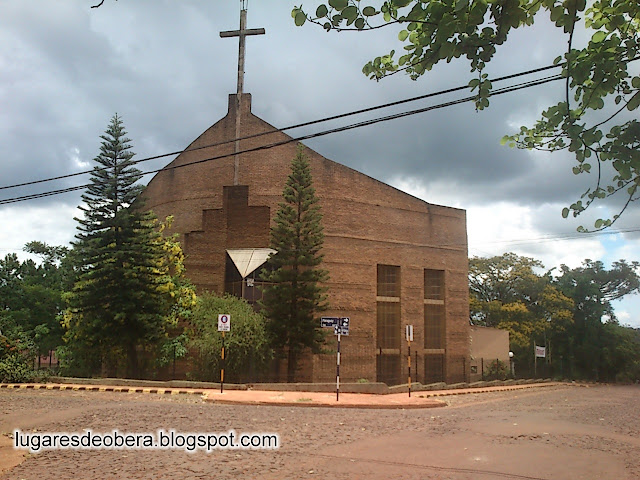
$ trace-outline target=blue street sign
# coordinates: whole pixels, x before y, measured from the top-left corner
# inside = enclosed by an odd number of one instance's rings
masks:
[[[340,318],[336,317],[325,317],[321,318],[321,327],[324,328],[333,328],[338,325]]]
[[[321,327],[326,328],[334,328],[334,335],[349,335],[349,331],[350,317],[321,317]]]

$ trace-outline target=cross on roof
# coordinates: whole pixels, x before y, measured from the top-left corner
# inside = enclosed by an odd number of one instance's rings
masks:
[[[240,16],[240,28],[237,30],[220,32],[220,37],[224,38],[233,37],[239,37],[238,71],[237,90],[235,105],[235,116],[234,169],[233,185],[238,185],[239,177],[239,168],[240,134],[241,121],[240,117],[242,109],[241,107],[243,94],[244,74],[245,44],[245,38],[249,35],[260,35],[265,34],[264,28],[256,29],[246,29],[246,19],[247,13],[245,0],[242,0],[242,4]]]
[[[238,71],[238,77],[237,92],[239,96],[243,93],[244,73],[245,45],[245,37],[251,35],[260,35],[265,34],[264,28],[254,29],[246,29],[246,21],[247,11],[244,7],[244,1],[242,10],[241,8],[240,21],[240,26],[239,30],[227,31],[220,32],[220,37],[224,38],[233,37],[239,37]]]

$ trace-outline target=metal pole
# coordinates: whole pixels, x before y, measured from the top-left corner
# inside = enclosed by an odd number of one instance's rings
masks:
[[[224,379],[225,354],[225,333],[226,332],[222,331],[222,340],[221,361],[222,359],[221,366],[221,393],[223,393]]]
[[[341,335],[340,330],[337,336],[337,359],[336,380],[336,401],[339,401],[339,394],[340,362],[340,353]]]
[[[176,346],[174,342],[173,349],[173,379],[175,379],[176,373]]]
[[[410,340],[407,340],[408,346],[408,396],[411,397],[411,358],[410,347],[411,343]]]

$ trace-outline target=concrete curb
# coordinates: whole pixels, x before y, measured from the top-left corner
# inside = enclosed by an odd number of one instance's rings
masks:
[[[63,384],[0,384],[0,390],[47,390],[134,393],[168,395],[200,395],[203,401],[221,405],[283,406],[288,407],[349,408],[374,409],[412,409],[445,407],[447,403],[434,397],[440,397],[521,390],[544,387],[565,386],[586,386],[579,384],[571,384],[555,382],[531,383],[519,385],[486,386],[482,388],[461,388],[431,391],[417,391],[410,398],[403,393],[385,394],[359,393],[341,393],[340,402],[333,400],[333,393],[304,391],[244,390],[225,390],[225,394],[220,394],[218,389],[160,388],[152,388],[123,386]],[[265,394],[276,395],[265,398]]]
[[[204,401],[208,403],[212,403],[220,405],[235,405],[258,406],[295,407],[332,408],[367,409],[415,409],[438,408],[445,407],[448,405],[443,401],[434,401],[429,403],[411,404],[353,404],[342,402],[329,403],[327,402],[303,402],[299,401],[289,402],[263,401],[248,402],[229,400],[212,399],[205,394]]]
[[[171,388],[167,389],[159,388],[146,388],[138,387],[116,386],[81,385],[67,384],[0,384],[0,389],[22,389],[45,390],[76,391],[110,392],[129,393],[164,394],[170,395],[185,394],[204,395],[206,391],[203,389],[185,389]]]
[[[534,383],[517,385],[499,386],[491,386],[476,388],[463,388],[429,392],[419,392],[426,397],[449,396],[482,393],[486,393],[508,391],[521,390],[533,388],[538,388],[556,386],[577,386],[560,382],[548,382],[546,383]]]

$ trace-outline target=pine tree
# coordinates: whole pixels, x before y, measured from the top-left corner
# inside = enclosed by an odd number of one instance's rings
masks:
[[[121,120],[116,113],[102,138],[99,156],[94,159],[97,163],[92,172],[91,182],[82,198],[86,206],[79,207],[84,213],[84,218],[76,219],[78,223],[74,254],[77,259],[78,278],[68,299],[70,307],[66,316],[70,346],[84,351],[85,362],[92,358],[98,359],[102,367],[121,363],[121,357],[126,356],[127,375],[136,378],[138,374],[138,346],[147,347],[157,344],[164,336],[168,306],[168,277],[162,269],[163,242],[152,213],[143,211],[139,195],[143,187],[135,184],[141,177],[141,172],[133,167],[131,145]]]
[[[316,354],[325,340],[316,314],[327,309],[325,290],[319,283],[328,281],[328,272],[318,267],[324,258],[320,252],[324,241],[323,228],[321,224],[322,217],[313,186],[309,163],[303,145],[299,145],[297,154],[292,162],[291,171],[283,191],[284,202],[280,204],[271,233],[271,247],[278,252],[270,257],[265,280],[272,283],[264,292],[263,306],[268,320],[268,328],[275,350],[288,357],[287,379],[291,382],[294,378],[300,354],[307,348]]]

